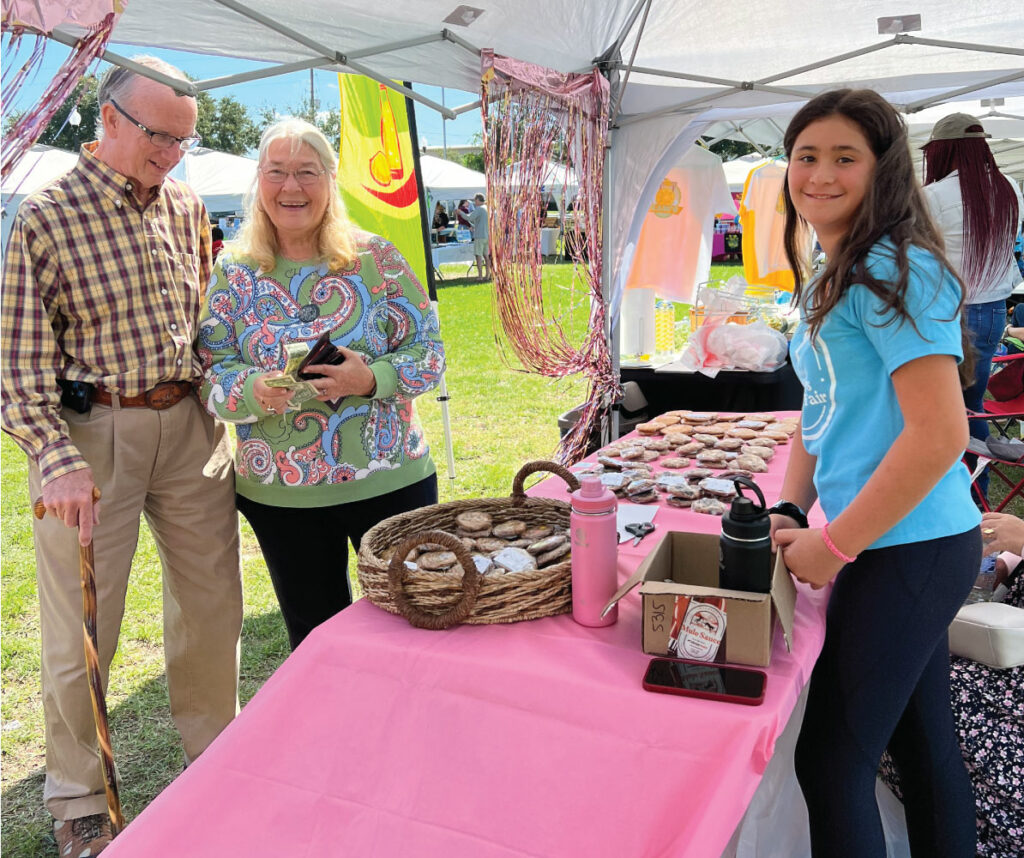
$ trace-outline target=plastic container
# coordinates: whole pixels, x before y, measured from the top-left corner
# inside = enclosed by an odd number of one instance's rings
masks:
[[[605,488],[598,477],[583,477],[580,488],[571,494],[570,526],[572,542],[571,564],[572,596],[572,616],[577,623],[590,627],[601,627],[613,624],[617,621],[617,605],[602,618],[601,611],[617,590],[617,500],[614,494]]]
[[[772,578],[772,562],[770,532],[771,523],[762,492],[753,481],[741,476],[733,479],[739,494],[732,502],[729,510],[723,515],[719,562],[719,586],[724,589],[763,593],[770,593]],[[757,496],[759,504],[742,494],[744,486],[753,489]]]
[[[982,558],[978,576],[967,598],[966,603],[971,603],[987,601],[991,601],[995,587],[995,568],[997,555],[992,554]]]

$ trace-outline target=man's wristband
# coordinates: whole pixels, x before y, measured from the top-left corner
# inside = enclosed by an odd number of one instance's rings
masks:
[[[807,517],[803,510],[796,504],[785,500],[780,500],[766,510],[770,514],[777,514],[786,516],[792,518],[802,528],[808,528],[809,525]]]

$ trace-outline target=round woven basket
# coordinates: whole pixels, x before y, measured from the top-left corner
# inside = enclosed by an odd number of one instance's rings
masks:
[[[466,549],[455,535],[457,514],[474,510],[490,514],[495,525],[518,518],[529,526],[548,525],[569,529],[570,505],[562,500],[526,497],[522,485],[527,476],[545,470],[559,475],[574,492],[580,484],[568,470],[553,462],[541,461],[526,464],[515,477],[510,498],[470,499],[433,505],[387,518],[364,534],[358,555],[357,574],[366,599],[387,611],[405,616],[414,626],[439,630],[461,622],[473,624],[509,623],[568,612],[571,608],[571,556],[544,569],[480,576]],[[402,561],[412,548],[423,543],[439,543],[456,553],[459,563],[451,572],[412,571]]]

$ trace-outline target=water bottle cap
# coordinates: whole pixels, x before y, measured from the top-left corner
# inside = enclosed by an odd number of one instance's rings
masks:
[[[589,476],[581,479],[581,487],[572,494],[572,506],[574,510],[586,513],[604,513],[613,511],[617,506],[617,500],[613,492],[605,488],[599,477]]]

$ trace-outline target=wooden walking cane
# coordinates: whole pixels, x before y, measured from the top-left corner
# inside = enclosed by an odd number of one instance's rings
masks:
[[[119,798],[105,697],[102,685],[98,654],[97,615],[97,601],[92,541],[86,545],[79,546],[81,584],[83,596],[83,630],[85,659],[95,724],[104,777],[108,811],[113,835],[117,835],[124,827],[125,823]],[[33,512],[36,518],[42,520],[47,512],[43,502],[40,498],[33,503]],[[100,490],[94,486],[93,503],[100,499]]]

